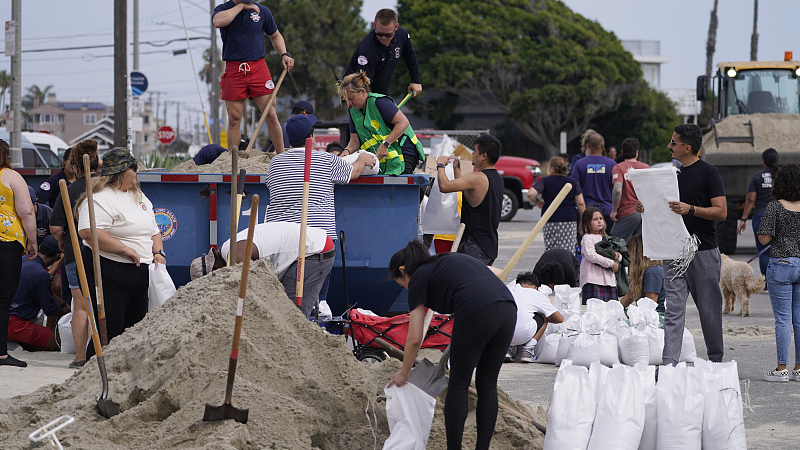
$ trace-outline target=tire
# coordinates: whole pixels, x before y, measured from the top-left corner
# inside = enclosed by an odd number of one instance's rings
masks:
[[[385,360],[387,356],[385,352],[381,350],[368,348],[365,348],[358,352],[357,359],[360,361],[368,364],[372,364],[379,363]]]
[[[738,215],[736,209],[732,209],[730,203],[728,206],[728,215],[725,221],[716,222],[716,229],[719,251],[728,255],[735,255],[737,244],[737,219]]]
[[[514,192],[508,189],[504,189],[502,200],[501,209],[501,214],[500,221],[510,221],[515,215],[519,207],[519,201],[517,197]]]

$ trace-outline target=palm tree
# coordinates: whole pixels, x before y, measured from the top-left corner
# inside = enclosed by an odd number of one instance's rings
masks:
[[[5,94],[11,83],[11,79],[10,75],[5,69],[0,72],[0,113],[5,112]]]
[[[758,47],[758,42],[759,36],[757,31],[758,11],[758,0],[754,0],[754,11],[753,28],[753,32],[751,36],[751,52],[750,57],[751,61],[757,61]]]
[[[24,118],[24,122],[28,128],[32,128],[32,119],[29,111],[34,107],[34,99],[38,99],[38,104],[42,104],[46,102],[47,95],[53,87],[53,85],[49,85],[42,89],[37,85],[32,85],[27,88],[28,93],[23,97],[21,102],[23,109],[22,113]]]
[[[706,75],[707,79],[711,77],[713,65],[713,58],[715,51],[717,29],[718,21],[717,16],[718,4],[718,0],[714,0],[714,6],[711,12],[706,51]]]

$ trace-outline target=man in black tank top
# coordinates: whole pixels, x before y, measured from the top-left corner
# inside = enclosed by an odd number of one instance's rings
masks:
[[[500,220],[504,184],[502,178],[495,168],[495,164],[499,158],[502,146],[498,139],[490,135],[486,134],[476,138],[472,162],[477,171],[462,176],[459,165],[455,164],[454,169],[455,179],[449,180],[445,174],[444,169],[452,157],[445,156],[437,158],[437,179],[441,193],[463,192],[464,199],[461,210],[461,220],[466,226],[458,251],[473,257],[490,266],[498,255],[498,228]]]

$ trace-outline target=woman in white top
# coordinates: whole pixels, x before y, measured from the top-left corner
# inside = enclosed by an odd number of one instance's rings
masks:
[[[138,163],[126,148],[114,148],[104,155],[101,176],[92,180],[96,230],[98,240],[108,336],[109,341],[143,319],[147,311],[149,278],[148,265],[153,262],[157,264],[166,264],[161,235],[155,221],[152,204],[142,192],[137,179]],[[90,287],[94,282],[92,258],[90,221],[85,194],[78,200],[76,208],[79,216],[78,232],[86,247],[82,255]],[[87,357],[93,355],[93,347],[89,346]],[[92,300],[96,302],[94,289],[92,293]]]

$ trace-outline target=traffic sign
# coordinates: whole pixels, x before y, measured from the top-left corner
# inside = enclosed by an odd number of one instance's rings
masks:
[[[130,73],[130,80],[132,95],[135,96],[139,96],[143,94],[147,89],[148,85],[148,81],[146,77],[143,73],[134,71]]]
[[[165,145],[169,145],[174,141],[176,137],[176,133],[171,127],[167,126],[163,126],[157,130],[157,139],[161,144]]]

